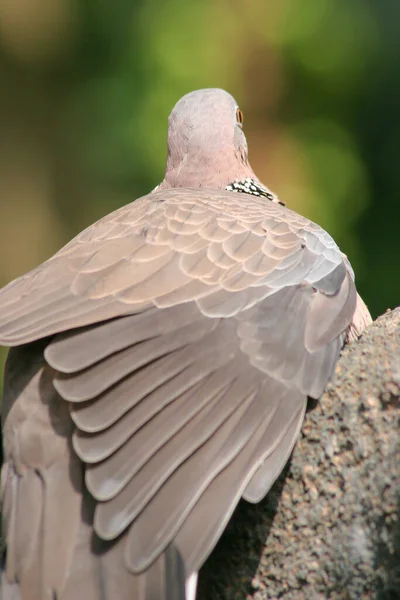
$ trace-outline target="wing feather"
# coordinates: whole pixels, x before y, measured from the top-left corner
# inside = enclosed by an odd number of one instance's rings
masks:
[[[31,598],[47,598],[43,590],[65,590],[65,600],[76,597],[79,572],[86,582],[82,592],[86,600],[132,597],[143,600],[184,598],[184,575],[197,571],[215,544],[241,495],[254,502],[266,493],[285,464],[301,427],[307,395],[318,397],[328,381],[353,318],[357,298],[351,269],[330,236],[315,224],[277,204],[252,196],[244,199],[230,192],[177,189],[155,192],[111,214],[83,232],[47,262],[0,291],[0,342],[10,345],[29,344],[15,350],[7,376],[3,413],[5,417],[4,515],[8,547],[8,590],[19,580],[21,590],[32,589]],[[68,530],[58,519],[60,506],[72,523]],[[27,524],[28,502],[37,509]],[[86,472],[84,486],[81,460]]]
[[[176,543],[185,559],[188,573],[195,571],[201,566],[215,545],[254,472],[261,463],[271,457],[272,473],[280,472],[288,457],[288,453],[284,452],[282,456],[275,455],[286,435],[293,434],[293,428],[298,430],[302,422],[305,409],[305,399],[294,397],[290,390],[280,390],[275,388],[274,393],[280,395],[280,405],[273,418],[260,424],[258,429],[242,452],[223,470],[215,477],[194,506],[189,516],[184,522],[176,537]]]
[[[16,345],[64,331],[148,309],[152,306],[166,306],[166,302],[181,303],[206,297],[226,287],[231,291],[249,289],[262,285],[276,289],[308,281],[312,286],[315,280],[329,276],[343,261],[340,251],[325,231],[281,205],[250,196],[244,204],[239,197],[229,192],[178,189],[160,191],[144,197],[106,217],[83,232],[46,263],[1,290],[0,341],[8,345]],[[193,254],[186,245],[176,246],[185,240],[196,247]],[[191,221],[181,220],[186,213]],[[336,280],[337,290],[343,282]]]

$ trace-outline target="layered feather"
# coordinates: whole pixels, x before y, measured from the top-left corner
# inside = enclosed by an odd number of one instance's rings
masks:
[[[43,265],[0,291],[0,342],[11,345],[29,344],[10,353],[3,411],[5,418],[4,514],[7,536],[7,594],[22,593],[23,600],[56,596],[60,600],[122,597],[137,600],[184,600],[184,579],[198,570],[214,546],[241,495],[253,502],[264,496],[284,466],[297,437],[302,422],[307,395],[318,397],[329,379],[353,317],[357,298],[352,276],[332,238],[318,226],[279,205],[254,197],[243,199],[232,193],[182,189],[157,191],[103,219],[84,232]],[[27,504],[36,510],[26,524]]]

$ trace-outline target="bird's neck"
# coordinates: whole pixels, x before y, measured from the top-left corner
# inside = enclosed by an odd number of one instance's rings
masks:
[[[250,178],[258,180],[248,162],[237,156],[228,156],[221,154],[217,156],[209,155],[202,157],[198,157],[196,163],[190,162],[185,155],[179,163],[173,164],[168,160],[164,180],[157,189],[178,188],[187,187],[191,188],[214,189],[225,189],[235,181],[240,181]]]

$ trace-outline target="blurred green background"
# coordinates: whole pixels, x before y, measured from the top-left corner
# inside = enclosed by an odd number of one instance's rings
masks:
[[[252,165],[259,177],[294,209],[314,219],[328,230],[348,255],[356,271],[358,288],[375,316],[400,303],[399,248],[400,222],[400,143],[400,40],[398,31],[400,3],[387,0],[106,0],[0,0],[0,286],[38,264],[91,222],[152,189],[162,178],[165,164],[167,115],[182,94],[201,87],[224,87],[235,96],[245,114],[245,127]]]

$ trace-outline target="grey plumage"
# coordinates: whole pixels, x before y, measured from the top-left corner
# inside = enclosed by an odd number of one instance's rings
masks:
[[[85,230],[47,262],[0,290],[0,343],[12,346],[6,368],[2,411],[5,461],[2,469],[3,518],[7,549],[1,587],[4,600],[84,599],[185,600],[184,581],[199,569],[213,548],[240,497],[256,502],[266,494],[287,461],[300,429],[308,395],[318,398],[327,384],[347,335],[356,336],[371,318],[356,292],[351,267],[330,236],[322,228],[286,208],[257,178],[248,163],[247,146],[233,97],[221,90],[204,90],[185,95],[172,111],[169,122],[167,167],[164,179],[155,191],[107,216]],[[250,193],[239,183],[251,180]]]

